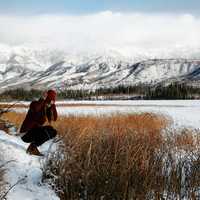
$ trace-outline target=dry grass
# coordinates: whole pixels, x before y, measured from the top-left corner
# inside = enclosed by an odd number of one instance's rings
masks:
[[[169,137],[164,137],[163,131],[169,122],[165,118],[147,113],[147,114],[130,115],[106,117],[75,117],[61,118],[55,125],[59,131],[64,137],[63,141],[65,145],[60,147],[60,152],[54,154],[49,160],[44,170],[44,179],[53,179],[61,199],[95,199],[163,199],[179,199],[184,197],[190,199],[198,199],[198,195],[196,191],[200,185],[200,171],[198,167],[200,159],[198,148],[198,138],[193,137],[193,133],[188,130],[183,131],[178,135],[171,132]],[[61,151],[63,158],[60,157]]]
[[[15,108],[27,108],[30,106],[28,105],[24,104],[20,104],[12,103],[14,104],[3,103],[5,104],[0,103],[0,109],[9,108],[9,107],[12,108],[10,107]]]
[[[77,117],[73,116],[65,117],[60,117],[58,121],[53,125],[58,131],[63,140],[57,152],[50,156],[44,166],[44,180],[49,181],[55,189],[62,200],[75,200],[84,199],[94,200],[103,199],[108,200],[112,199],[116,200],[147,199],[199,199],[200,177],[200,156],[199,145],[200,140],[198,134],[193,131],[185,129],[178,133],[172,132],[166,132],[166,127],[170,122],[163,117],[147,113],[146,114],[124,115],[117,115],[109,117],[104,116],[98,117]],[[3,117],[19,126],[24,118],[24,114],[6,113]]]
[[[195,149],[196,147],[200,145],[200,140],[198,135],[196,131],[189,129],[185,129],[181,130],[181,133],[174,135],[174,142],[179,149],[182,149],[186,151],[190,151]]]
[[[114,104],[107,104],[103,103],[99,104],[91,103],[84,103],[86,104],[82,103],[60,103],[55,105],[58,107],[66,107],[64,108],[71,107],[109,107],[113,106],[120,107],[125,107],[130,106],[132,105],[127,105],[123,104],[121,105],[113,103]],[[12,108],[29,108],[29,104],[18,103],[16,104],[0,103],[0,108],[6,108],[11,106],[12,104]],[[142,105],[138,105],[136,106],[140,106]]]
[[[8,121],[8,122],[13,124],[18,128],[20,127],[25,117],[25,113],[24,113],[9,112],[5,113],[4,113],[2,117],[3,120]]]
[[[153,188],[153,181],[150,177],[154,177],[154,171],[151,170],[150,167],[154,161],[153,157],[157,148],[162,144],[160,131],[166,126],[167,121],[163,118],[148,114],[141,114],[137,115],[130,115],[106,117],[63,117],[54,125],[60,133],[64,136],[64,147],[62,148],[64,159],[60,160],[58,159],[59,155],[54,154],[56,162],[52,164],[48,163],[47,167],[51,166],[50,171],[64,178],[55,180],[58,187],[63,191],[58,193],[62,199],[100,199],[102,195],[106,199],[124,199],[136,193],[140,196],[143,196],[144,192],[144,184],[151,184]],[[49,175],[49,170],[45,168],[46,176],[47,178]],[[147,176],[145,180],[137,181],[144,176]],[[135,191],[131,190],[133,185],[135,185]],[[49,160],[51,163],[52,159]]]

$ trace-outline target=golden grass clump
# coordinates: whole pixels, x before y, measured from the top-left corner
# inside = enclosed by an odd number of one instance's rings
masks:
[[[24,113],[9,112],[5,113],[4,113],[2,117],[3,120],[8,121],[8,122],[13,124],[18,128],[20,127],[25,117],[25,113]]]
[[[60,118],[55,125],[58,131],[63,137],[64,146],[62,150],[64,158],[61,162],[58,158],[56,163],[51,161],[60,156],[56,155],[51,159],[44,171],[48,173],[43,177],[47,178],[50,171],[64,178],[55,180],[57,187],[64,192],[62,193],[59,192],[61,199],[100,199],[102,195],[106,199],[129,199],[136,196],[142,198],[148,193],[147,184],[152,190],[155,186],[156,180],[160,178],[155,175],[155,171],[160,170],[158,166],[163,161],[156,157],[156,152],[162,145],[162,131],[167,125],[168,121],[163,117],[148,113],[146,114],[124,115],[117,115],[109,117],[105,116],[97,117],[90,116],[84,117],[77,117],[73,116]],[[156,163],[155,169],[150,168]]]
[[[84,117],[80,117],[72,116],[60,118],[54,126],[63,137],[63,146],[60,147],[60,152],[53,154],[47,163],[44,169],[44,179],[54,180],[59,195],[63,200],[70,199],[90,199],[94,200],[99,199],[160,199],[164,198],[171,199],[198,197],[194,191],[200,186],[199,178],[200,172],[197,167],[199,161],[196,156],[200,155],[197,149],[196,142],[190,138],[191,132],[183,132],[179,134],[180,139],[175,133],[170,134],[172,137],[167,138],[166,129],[170,122],[162,116],[146,113],[145,114],[121,115],[94,117],[90,116]],[[182,152],[185,143],[193,147],[189,151],[181,156],[177,156]]]
[[[174,136],[175,141],[174,142],[179,149],[185,149],[183,150],[188,151],[194,148],[195,148],[198,144],[199,146],[198,141],[200,141],[195,139],[197,135],[196,134],[193,130],[188,129],[184,129],[180,131],[182,132],[181,133]]]

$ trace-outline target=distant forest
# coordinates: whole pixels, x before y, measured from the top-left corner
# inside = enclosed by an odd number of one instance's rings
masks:
[[[129,86],[120,85],[115,87],[105,88],[99,88],[94,91],[86,90],[71,90],[71,89],[60,91],[58,93],[58,99],[61,100],[73,99],[74,100],[110,100],[115,99],[113,100],[122,99],[142,99],[153,100],[158,99],[162,100],[167,99],[200,99],[200,88],[189,86],[183,83],[172,83],[166,86],[160,84],[153,87],[145,85]],[[21,88],[16,89],[4,91],[1,95],[1,101],[5,101],[20,100],[29,101],[35,99],[40,98],[44,91],[32,89],[33,90],[25,90]]]

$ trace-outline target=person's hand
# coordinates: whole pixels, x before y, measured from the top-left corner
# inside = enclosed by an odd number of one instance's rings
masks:
[[[55,104],[55,100],[51,100],[50,104],[52,105]]]
[[[44,99],[48,98],[47,97],[47,91],[45,91],[42,96],[43,96]]]

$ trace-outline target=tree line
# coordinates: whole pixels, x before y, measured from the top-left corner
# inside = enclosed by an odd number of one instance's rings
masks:
[[[115,87],[99,88],[95,90],[75,90],[69,89],[63,90],[58,92],[58,99],[61,100],[69,99],[80,100],[87,100],[110,99],[166,99],[200,99],[200,88],[188,85],[184,83],[172,83],[167,85],[160,84],[156,86],[151,86],[142,84],[133,86],[121,85]],[[7,101],[16,100],[25,101],[29,101],[40,98],[45,91],[33,89],[29,90],[25,90],[22,88],[17,88],[19,89],[7,90],[1,93],[1,101]]]
[[[146,91],[145,98],[148,99],[199,99],[200,97],[200,88],[194,87],[195,86],[190,86],[184,83],[171,83],[170,85],[164,86],[160,84],[153,88],[148,88],[147,93]]]

